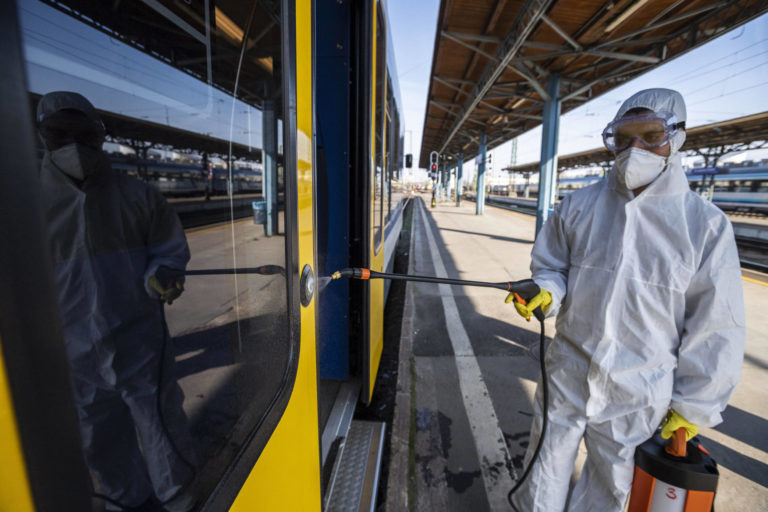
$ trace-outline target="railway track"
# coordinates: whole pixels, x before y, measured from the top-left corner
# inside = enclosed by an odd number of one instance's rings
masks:
[[[753,236],[745,236],[737,234],[735,237],[739,251],[741,266],[744,268],[763,273],[768,273],[768,238],[757,237]],[[486,197],[486,205],[530,215],[536,215],[536,207],[532,205],[527,205],[514,202],[500,201],[491,197]],[[474,196],[466,197],[469,201],[474,201]],[[768,231],[768,226],[765,226],[765,230]]]

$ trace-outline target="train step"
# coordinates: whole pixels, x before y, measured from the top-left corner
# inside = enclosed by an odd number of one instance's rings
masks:
[[[342,446],[334,468],[326,497],[325,512],[332,512],[373,511],[375,506],[381,462],[384,445],[385,423],[379,422],[360,421],[354,420],[351,424]]]

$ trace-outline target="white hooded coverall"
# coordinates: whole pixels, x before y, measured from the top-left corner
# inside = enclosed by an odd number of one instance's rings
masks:
[[[66,346],[85,455],[95,481],[95,492],[107,497],[106,509],[113,510],[139,506],[154,495],[161,501],[171,500],[193,476],[195,455],[183,405],[183,394],[173,375],[173,353],[162,304],[146,282],[161,266],[184,270],[191,256],[179,217],[155,187],[112,170],[106,156],[102,156],[98,170],[78,185],[55,166],[47,150],[41,164],[40,179],[58,292],[64,342]],[[39,116],[65,108],[81,110],[86,100],[75,93],[59,92],[43,96],[38,111]]]
[[[542,450],[525,484],[516,493],[513,500],[518,511],[563,511],[579,443],[583,436],[588,454],[583,472],[572,493],[569,511],[623,511],[632,482],[635,447],[651,437],[670,407],[698,426],[713,426],[721,422],[720,412],[724,409],[738,381],[743,358],[745,327],[740,265],[731,223],[719,209],[690,190],[677,152],[684,137],[671,140],[672,153],[665,170],[636,197],[618,182],[614,169],[604,181],[565,196],[545,224],[534,245],[531,268],[536,284],[552,293],[553,302],[548,314],[557,316],[557,333],[545,356],[550,386],[549,424]],[[623,105],[616,117],[635,107],[672,111],[683,122],[686,110],[681,96],[675,91],[653,89],[636,94]],[[525,464],[530,460],[541,430],[542,398],[540,385],[535,396],[532,432]]]

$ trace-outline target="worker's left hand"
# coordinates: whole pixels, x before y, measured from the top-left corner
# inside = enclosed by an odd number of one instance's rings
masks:
[[[685,428],[686,432],[686,442],[698,434],[698,427],[695,425],[689,422],[677,412],[672,409],[670,409],[663,423],[663,426],[661,434],[662,438],[669,439],[681,427]]]
[[[525,305],[515,300],[515,293],[510,293],[505,300],[505,303],[509,303],[513,301],[517,312],[527,320],[529,320],[533,315],[533,311],[540,306],[543,312],[546,313],[551,305],[552,301],[552,297],[550,292],[542,288],[539,293],[529,300]]]
[[[181,295],[184,290],[183,284],[184,278],[182,274],[178,271],[164,266],[160,266],[154,275],[148,279],[148,286],[159,295],[160,300],[170,305]]]

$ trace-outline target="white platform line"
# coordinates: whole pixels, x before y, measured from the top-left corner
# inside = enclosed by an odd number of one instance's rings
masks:
[[[491,399],[469,339],[460,317],[450,285],[440,284],[439,289],[446,320],[448,333],[455,355],[462,398],[468,417],[479,461],[484,484],[491,510],[505,510],[509,508],[507,494],[514,484],[506,466],[510,457]],[[448,277],[424,209],[423,203],[419,202],[421,217],[437,277]]]

